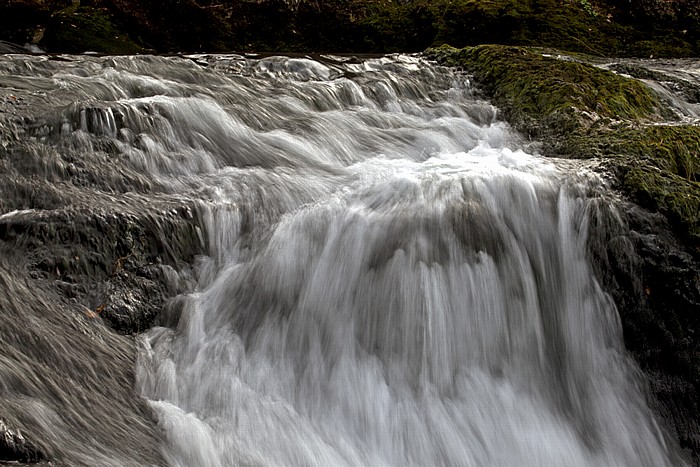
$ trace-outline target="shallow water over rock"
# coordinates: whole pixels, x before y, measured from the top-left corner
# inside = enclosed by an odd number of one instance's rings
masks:
[[[153,320],[139,320],[146,309],[160,324],[137,338],[136,391],[147,399],[162,432],[159,441],[146,425],[134,431],[170,465],[667,465],[679,462],[644,400],[642,375],[624,350],[616,306],[599,284],[588,257],[588,232],[592,214],[603,208],[612,220],[620,209],[600,178],[579,162],[548,160],[529,154],[523,141],[496,117],[496,109],[478,97],[467,76],[406,56],[361,59],[327,56],[320,59],[197,55],[188,57],[4,57],[0,62],[0,85],[19,100],[4,104],[0,128],[4,172],[0,226],[4,245],[21,245],[26,254],[6,271],[20,270],[47,289],[35,292],[63,300],[60,313],[106,340],[128,348],[128,341],[101,328],[102,319],[124,332],[143,331]],[[36,431],[47,457],[89,466],[89,455],[51,435],[77,423],[97,424],[78,409],[61,416],[76,396],[47,397],[52,379],[27,394],[22,383],[4,385],[4,399],[28,397],[32,404],[49,404],[51,416],[38,412],[28,421],[17,415],[19,405],[6,408],[10,425]],[[117,437],[92,450],[99,465],[158,462],[141,452],[123,453],[131,441]],[[89,408],[91,417],[113,419],[103,402]],[[51,348],[62,338],[49,326],[41,334]],[[82,344],[64,351],[70,358],[83,358]],[[96,231],[83,239],[86,224]]]

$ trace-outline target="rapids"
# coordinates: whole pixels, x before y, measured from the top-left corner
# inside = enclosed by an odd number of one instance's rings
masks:
[[[589,215],[602,204],[613,213],[617,209],[601,178],[582,164],[543,158],[498,118],[496,109],[480,98],[466,75],[405,55],[362,59],[328,56],[318,58],[218,56],[185,57],[64,57],[63,61],[35,56],[3,61],[0,84],[22,90],[32,106],[46,108],[47,121],[34,124],[33,137],[79,157],[105,153],[102,186],[120,203],[140,195],[140,209],[159,209],[165,201],[182,204],[197,223],[205,255],[168,276],[175,290],[185,291],[168,302],[157,326],[137,338],[136,389],[154,409],[164,436],[160,450],[169,466],[304,465],[528,465],[669,466],[674,456],[644,399],[642,374],[624,349],[616,306],[598,283],[586,254]],[[48,174],[71,170],[70,163],[55,158],[42,168]]]

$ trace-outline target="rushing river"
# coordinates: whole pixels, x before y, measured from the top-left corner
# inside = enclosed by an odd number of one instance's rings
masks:
[[[468,77],[407,55],[359,60],[328,56],[321,60],[282,57],[194,56],[186,58],[128,57],[66,57],[64,62],[36,57],[4,62],[3,86],[11,82],[57,116],[33,137],[66,148],[78,158],[109,146],[112,157],[148,182],[122,191],[139,192],[141,186],[157,187],[157,198],[185,203],[198,221],[206,255],[169,278],[188,289],[165,306],[162,324],[137,338],[136,391],[150,401],[163,433],[162,456],[172,466],[418,466],[447,465],[500,466],[656,466],[672,464],[671,454],[643,396],[641,374],[624,350],[617,310],[594,276],[586,249],[589,215],[600,204],[605,182],[581,165],[531,156],[524,142],[496,117],[496,110],[471,88]]]

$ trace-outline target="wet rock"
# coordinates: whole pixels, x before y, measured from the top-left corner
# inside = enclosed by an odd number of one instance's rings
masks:
[[[604,288],[613,298],[619,311],[626,346],[643,370],[649,383],[649,403],[661,417],[662,422],[695,464],[700,463],[700,443],[697,435],[700,431],[700,302],[700,261],[692,256],[675,237],[664,217],[628,203],[613,211],[603,206],[593,215],[589,233],[589,250],[598,276]]]
[[[0,419],[0,461],[11,461],[23,463],[34,463],[46,460],[46,455],[37,447],[27,440],[20,431],[11,429]]]
[[[31,279],[22,264],[22,252],[0,242],[0,322],[0,412],[10,432],[0,426],[0,438],[12,439],[9,451],[14,457],[13,462],[29,463],[44,459],[51,465],[163,465],[157,449],[160,437],[149,406],[133,392],[135,352],[134,339],[116,334],[97,321],[86,316],[87,307],[66,298],[47,281]]]
[[[84,304],[97,317],[101,317],[118,332],[127,334],[142,332],[152,326],[166,299],[178,291],[171,289],[165,277],[164,268],[171,267],[181,268],[192,262],[195,256],[204,252],[197,231],[196,220],[158,213],[152,213],[143,217],[125,212],[57,210],[53,211],[31,211],[0,219],[0,241],[25,251],[26,265],[33,277],[49,283],[65,296]]]
[[[105,127],[115,129],[119,120],[99,106],[70,104],[58,112],[47,112],[40,117],[17,118],[0,116],[0,133],[3,143],[0,147],[0,246],[20,253],[20,267],[24,267],[30,277],[84,308],[86,314],[104,322],[120,333],[129,334],[141,332],[153,325],[160,309],[170,296],[183,291],[172,287],[164,272],[186,269],[206,248],[201,235],[200,222],[190,201],[167,201],[158,194],[163,189],[146,175],[135,170],[114,146],[112,135],[103,135]],[[65,119],[83,114],[91,139],[89,147],[63,145],[59,129]],[[40,105],[25,94],[17,93],[16,102],[32,101],[28,106],[35,113]],[[9,96],[11,107],[20,108]],[[112,119],[115,126],[102,125]]]
[[[0,53],[26,53],[27,51],[25,48],[17,44],[3,40],[0,40]]]
[[[169,288],[161,265],[154,265],[149,267],[137,269],[133,272],[122,271],[103,284],[106,293],[90,297],[88,301],[98,304],[90,308],[98,315],[113,329],[122,334],[129,334],[143,332],[150,328],[155,322],[168,298],[178,291]],[[151,270],[147,272],[148,277],[143,277],[144,269]]]

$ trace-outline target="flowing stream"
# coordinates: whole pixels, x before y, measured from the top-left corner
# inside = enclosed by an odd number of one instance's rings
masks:
[[[63,99],[56,125],[36,130],[37,137],[59,141],[78,155],[106,147],[132,171],[160,191],[153,198],[183,201],[199,223],[206,255],[169,277],[187,291],[167,303],[160,325],[140,336],[135,389],[150,401],[164,434],[162,456],[172,466],[472,465],[477,466],[655,466],[671,464],[671,455],[643,396],[641,374],[624,350],[617,310],[594,276],[586,250],[589,216],[605,192],[604,182],[584,165],[535,157],[471,86],[467,76],[406,55],[378,58],[248,58],[234,55],[177,57],[80,57],[58,62],[36,57],[15,62],[14,85],[34,92],[33,105]]]

